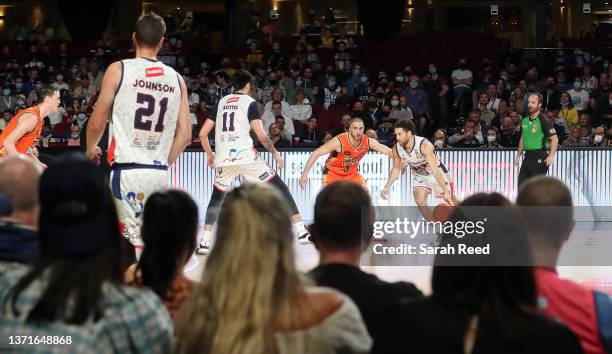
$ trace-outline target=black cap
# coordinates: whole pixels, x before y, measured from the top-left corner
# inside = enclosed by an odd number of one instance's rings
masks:
[[[104,247],[110,238],[117,234],[111,229],[119,225],[110,225],[109,213],[115,213],[114,205],[106,179],[102,170],[81,153],[68,153],[60,156],[51,163],[41,177],[39,189],[40,201],[40,237],[54,255],[66,257],[79,256],[94,253]]]

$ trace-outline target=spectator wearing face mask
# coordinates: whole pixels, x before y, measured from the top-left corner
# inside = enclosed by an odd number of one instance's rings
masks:
[[[2,90],[2,95],[0,98],[0,111],[4,112],[6,110],[13,111],[15,107],[16,103],[16,99],[13,95],[12,97],[12,92],[10,88],[8,86],[4,86]]]
[[[213,82],[212,82],[207,85],[206,93],[203,97],[203,101],[204,107],[208,113],[213,112],[219,101],[219,97],[217,95],[217,88],[215,83]]]
[[[359,82],[356,87],[355,90],[354,95],[355,99],[359,100],[360,101],[367,101],[367,98],[370,92],[370,87],[369,78],[367,74],[367,73],[362,72],[360,76],[359,77]]]
[[[560,101],[561,109],[559,110],[558,117],[560,120],[564,120],[569,129],[571,129],[578,124],[579,116],[577,111],[574,107],[572,100],[568,92],[563,92],[560,96]]]
[[[434,132],[433,136],[432,143],[436,149],[445,148],[452,148],[452,146],[448,145],[447,140],[447,135],[446,130],[442,129],[439,129]]]
[[[328,80],[326,85],[321,92],[323,105],[326,110],[330,107],[329,106],[335,103],[341,91],[341,89],[337,84],[335,75],[329,75]]]
[[[453,85],[453,89],[455,100],[454,105],[458,110],[459,115],[465,115],[467,110],[466,105],[467,100],[471,97],[471,89],[473,77],[471,70],[467,69],[467,65],[466,60],[462,58],[459,61],[456,69],[452,72],[451,77]]]
[[[597,126],[599,127],[595,128],[594,133],[592,140],[594,146],[599,148],[608,147],[612,146],[612,137],[606,136],[606,131],[605,126]]]
[[[481,148],[497,148],[501,147],[499,144],[498,130],[497,128],[492,126],[488,126],[486,129],[486,141],[485,145],[481,146]]]
[[[362,72],[361,65],[359,64],[355,64],[352,69],[351,76],[346,80],[345,84],[347,87],[348,91],[348,95],[351,97],[355,97],[355,94],[356,90],[360,83],[360,79]],[[367,80],[367,75],[366,78]]]
[[[416,117],[420,117],[429,116],[430,110],[431,110],[427,96],[427,95],[423,90],[419,88],[419,79],[417,75],[411,75],[409,78],[408,87],[401,92],[401,96],[405,97],[407,101],[408,106]]]
[[[588,92],[582,88],[583,83],[581,76],[576,76],[573,83],[573,88],[567,92],[570,96],[574,106],[578,112],[586,111],[589,107],[590,101]]]

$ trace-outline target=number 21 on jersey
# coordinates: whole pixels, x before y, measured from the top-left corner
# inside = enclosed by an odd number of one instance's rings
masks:
[[[137,104],[146,104],[135,111],[134,124],[134,128],[139,130],[152,131],[153,125],[152,116],[154,115],[156,107],[156,100],[154,96],[142,93],[137,93]],[[168,98],[164,97],[159,102],[159,110],[157,120],[153,131],[159,133],[163,131],[164,127],[164,117],[167,110]]]

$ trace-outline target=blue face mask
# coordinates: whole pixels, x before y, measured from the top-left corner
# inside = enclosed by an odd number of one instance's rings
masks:
[[[295,83],[298,87],[303,85],[303,81],[301,80],[297,80]]]
[[[334,81],[330,81],[328,82],[328,86],[330,89],[334,89],[336,86],[336,82]]]
[[[404,77],[402,76],[397,76],[395,79],[397,82],[402,83],[404,82]]]
[[[360,69],[354,69],[353,72],[353,74],[357,76],[360,75],[361,71]]]
[[[575,89],[579,89],[582,85],[582,83],[580,82],[575,82],[574,81],[573,86]]]
[[[360,77],[361,84],[362,83],[366,83],[368,82],[368,78],[365,76],[364,76]]]
[[[409,84],[412,89],[413,89],[417,88],[418,84],[417,82],[413,81],[412,80]]]
[[[4,89],[3,92],[4,96],[10,96],[11,92],[11,90],[9,89]]]
[[[16,83],[15,86],[16,89],[22,89],[23,87],[23,83]]]
[[[429,69],[430,74],[435,75],[437,73],[437,69],[434,67],[433,67]]]

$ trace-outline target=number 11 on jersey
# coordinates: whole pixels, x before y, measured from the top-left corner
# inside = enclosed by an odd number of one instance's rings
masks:
[[[229,113],[225,112],[223,114],[223,132],[229,131],[231,132],[235,130],[234,124],[234,120],[235,112],[232,112],[228,114]],[[227,124],[227,119],[229,115],[229,128]]]

